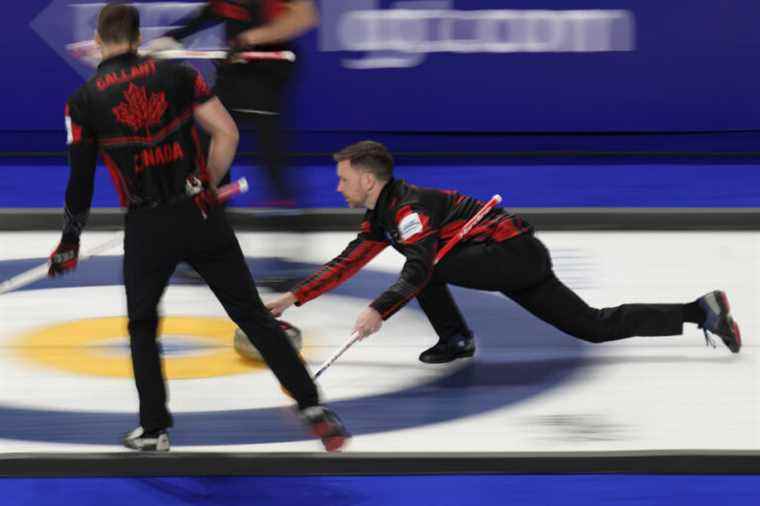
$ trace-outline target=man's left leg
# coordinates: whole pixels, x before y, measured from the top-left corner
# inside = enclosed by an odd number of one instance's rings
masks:
[[[225,242],[215,241],[211,234],[204,234],[209,241],[210,250],[189,258],[189,262],[203,277],[230,317],[254,343],[263,358],[282,385],[299,404],[300,409],[317,405],[319,401],[316,386],[306,370],[302,360],[277,321],[266,308],[261,300],[252,277],[244,261],[242,252],[237,241],[230,230],[224,232]],[[209,221],[219,219],[218,215],[209,214]]]
[[[438,343],[421,353],[419,360],[426,363],[443,363],[450,362],[458,358],[473,357],[475,350],[474,338],[452,296],[447,284],[433,280],[417,295],[418,302],[428,318],[439,338]]]
[[[214,210],[208,215],[208,220],[201,225],[189,261],[203,277],[231,318],[254,343],[262,357],[285,389],[297,402],[301,417],[309,426],[313,434],[320,438],[327,451],[338,451],[351,437],[336,414],[320,404],[317,387],[296,350],[291,344],[282,328],[261,301],[252,276],[246,264],[238,242],[222,211]]]

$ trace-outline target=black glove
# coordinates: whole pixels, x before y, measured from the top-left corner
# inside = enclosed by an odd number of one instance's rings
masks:
[[[49,260],[50,264],[48,274],[51,277],[61,275],[76,268],[78,261],[79,247],[79,243],[67,243],[61,242],[50,255]]]

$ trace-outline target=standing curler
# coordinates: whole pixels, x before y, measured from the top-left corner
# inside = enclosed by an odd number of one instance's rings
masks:
[[[79,239],[87,219],[92,200],[96,156],[99,151],[114,180],[125,208],[124,271],[131,353],[140,406],[140,426],[125,436],[123,445],[136,450],[170,450],[168,429],[172,426],[157,337],[159,319],[158,304],[178,263],[187,261],[208,284],[232,320],[249,336],[255,336],[259,351],[284,388],[292,394],[305,422],[329,451],[339,450],[349,436],[336,415],[320,405],[317,388],[280,326],[263,305],[235,235],[219,203],[238,190],[217,186],[232,162],[239,141],[236,124],[197,71],[185,65],[141,57],[136,52],[140,42],[138,9],[124,4],[109,4],[99,13],[96,40],[104,57],[95,75],[69,98],[66,115],[71,172],[66,192],[63,237],[51,256],[50,274],[56,276],[76,267]],[[211,140],[207,158],[199,145],[196,123],[207,132]]]

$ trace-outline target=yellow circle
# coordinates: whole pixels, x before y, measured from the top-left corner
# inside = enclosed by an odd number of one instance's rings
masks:
[[[115,355],[102,352],[105,344],[116,342],[128,347],[127,319],[123,317],[108,317],[74,321],[47,327],[21,336],[15,348],[22,357],[33,362],[57,369],[81,374],[111,377],[132,377],[132,367],[129,353]],[[163,317],[160,321],[159,336],[186,336],[205,344],[201,355],[180,357],[164,356],[163,361],[165,374],[168,379],[190,379],[247,373],[266,367],[263,363],[241,357],[233,348],[235,325],[229,320],[219,317]]]

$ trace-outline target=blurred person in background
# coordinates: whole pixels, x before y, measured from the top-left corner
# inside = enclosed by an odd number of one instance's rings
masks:
[[[283,123],[284,110],[287,104],[286,94],[295,71],[295,62],[268,60],[255,60],[242,63],[231,59],[218,65],[214,92],[230,112],[242,132],[251,127],[255,129],[258,158],[268,177],[271,195],[264,207],[285,210],[283,232],[296,232],[298,215],[292,211],[297,205],[297,189],[288,173],[288,144]],[[181,48],[180,41],[202,30],[219,23],[224,23],[225,36],[231,51],[259,51],[264,52],[293,51],[291,41],[318,25],[318,11],[313,0],[210,0],[190,17],[180,22],[181,26],[148,43],[147,49],[151,51]],[[292,277],[284,262],[279,262],[279,272],[261,279],[259,283],[276,289],[292,285]],[[282,246],[274,254],[281,257]]]

